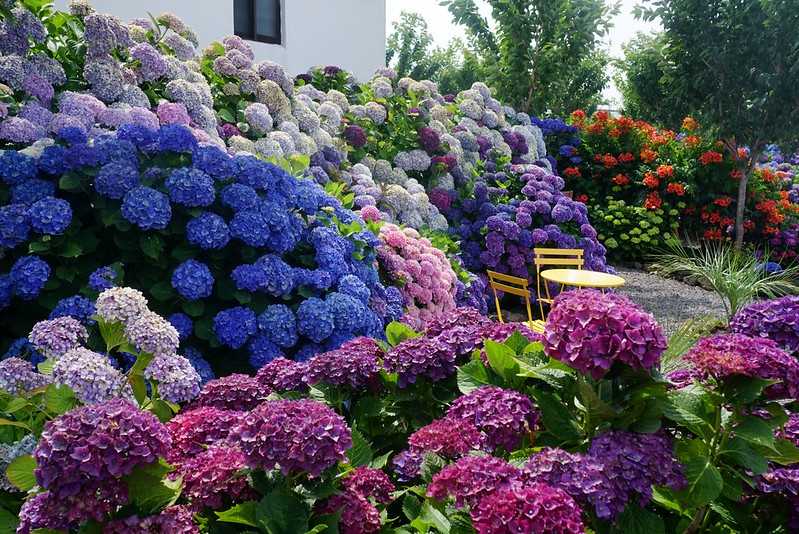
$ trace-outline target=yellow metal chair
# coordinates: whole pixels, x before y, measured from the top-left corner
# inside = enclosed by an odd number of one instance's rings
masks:
[[[487,271],[490,285],[493,291],[499,323],[504,323],[497,291],[501,291],[522,297],[525,301],[528,318],[528,324],[532,330],[539,333],[543,333],[544,329],[544,322],[540,320],[533,320],[530,297],[529,281],[525,278],[517,277],[492,271]]]
[[[540,275],[543,267],[558,266],[575,267],[579,270],[584,266],[584,249],[534,248],[534,261],[536,268],[537,290],[538,301],[541,313],[542,319],[546,317],[544,310],[544,304],[551,306],[554,299],[551,297],[548,284],[544,281],[544,292],[542,295],[542,279]]]

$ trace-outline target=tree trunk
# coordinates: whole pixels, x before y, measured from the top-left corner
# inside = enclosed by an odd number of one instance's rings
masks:
[[[738,190],[736,210],[735,235],[735,247],[737,250],[741,250],[743,244],[744,232],[744,221],[746,204],[747,186],[751,171],[748,167],[744,172],[738,184]]]

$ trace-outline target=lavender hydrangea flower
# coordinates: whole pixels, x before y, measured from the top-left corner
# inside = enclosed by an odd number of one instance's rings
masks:
[[[130,49],[130,54],[133,59],[139,62],[138,73],[143,81],[153,81],[163,77],[167,74],[168,66],[161,53],[148,43],[138,43]]]
[[[127,380],[117,369],[112,366],[108,358],[92,351],[81,347],[69,351],[56,361],[53,370],[53,380],[55,384],[68,386],[75,394],[76,398],[84,404],[94,404],[104,402],[114,398],[124,396]]]
[[[743,334],[752,337],[764,337],[772,340],[787,351],[795,354],[799,353],[799,296],[787,296],[781,298],[754,302],[739,310],[730,322],[730,329],[735,333]]]
[[[98,315],[104,320],[110,322],[120,322],[127,324],[149,311],[147,305],[147,300],[141,292],[133,288],[121,287],[113,287],[103,291],[98,297],[95,303]]]
[[[370,338],[360,337],[344,343],[339,349],[318,355],[308,360],[307,379],[308,384],[324,383],[339,386],[347,386],[353,390],[357,391],[364,388],[376,379],[380,371],[379,359],[384,353],[375,340]]]
[[[45,375],[40,374],[35,371],[33,365],[29,362],[16,357],[11,357],[0,361],[0,390],[4,391],[12,395],[21,395],[40,387],[47,385],[50,379]]]
[[[149,353],[155,356],[171,356],[176,354],[179,343],[179,336],[177,330],[167,321],[153,312],[148,311],[135,318],[128,321],[125,328],[125,336],[138,350]]]
[[[444,500],[449,497],[454,497],[456,507],[463,507],[467,505],[474,508],[484,496],[501,488],[505,488],[521,478],[521,471],[504,460],[491,456],[466,456],[445,467],[434,476],[427,489],[427,495],[438,500]]]
[[[189,360],[182,356],[173,354],[167,356],[161,355],[154,358],[144,371],[145,378],[157,382],[160,397],[170,402],[177,403],[183,403],[192,400],[199,394],[201,378]]]
[[[596,290],[577,290],[563,293],[557,297],[548,318],[545,333],[545,347],[547,354],[598,380],[605,375],[616,361],[634,368],[648,370],[656,365],[666,347],[666,341],[662,331],[651,314],[645,313],[625,297],[613,294],[604,294]]]
[[[240,446],[245,455],[247,464],[251,467],[269,470],[279,467],[284,475],[306,473],[312,477],[318,477],[326,470],[345,458],[345,453],[352,445],[351,433],[344,419],[324,404],[311,400],[278,400],[264,403],[245,415],[232,437],[233,442]]]
[[[28,337],[29,340],[37,350],[49,358],[57,358],[77,347],[88,338],[88,333],[85,327],[76,319],[72,317],[60,317],[55,319],[39,322],[34,325]]]
[[[406,340],[399,344],[386,354],[384,361],[385,368],[390,372],[399,373],[398,385],[402,388],[414,383],[420,378],[426,378],[432,381],[440,381],[452,375],[455,371],[456,354],[451,348],[436,338],[420,337]]]
[[[529,434],[535,428],[539,415],[529,397],[515,391],[493,386],[483,386],[455,400],[447,412],[447,418],[467,420],[473,424],[486,435],[488,444],[493,448],[502,447],[507,451],[516,450],[525,434]]]

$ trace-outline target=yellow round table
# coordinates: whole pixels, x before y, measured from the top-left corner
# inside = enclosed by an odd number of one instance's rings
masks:
[[[622,287],[626,281],[621,277],[606,273],[585,270],[571,269],[549,269],[541,271],[540,276],[546,280],[565,286],[571,286],[583,288],[598,288],[602,289]]]

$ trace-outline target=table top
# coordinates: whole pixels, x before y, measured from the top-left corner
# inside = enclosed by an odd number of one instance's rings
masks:
[[[585,270],[571,269],[549,269],[541,271],[541,277],[549,281],[561,284],[578,287],[608,288],[619,287],[625,285],[625,280],[621,277],[615,275],[599,272]]]

